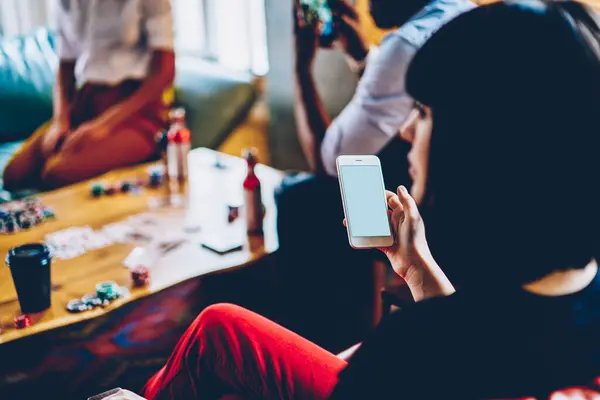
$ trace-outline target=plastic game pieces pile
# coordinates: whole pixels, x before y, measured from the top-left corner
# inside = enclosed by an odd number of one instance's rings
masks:
[[[101,282],[96,285],[96,292],[93,294],[88,294],[79,299],[72,299],[67,303],[66,310],[71,313],[80,313],[98,308],[103,308],[109,305],[117,299],[129,296],[129,290],[123,286],[119,286],[116,282],[110,281]],[[149,269],[144,266],[139,266],[131,270],[132,285],[137,288],[146,286],[150,283],[149,276]],[[31,316],[25,314],[14,317],[14,326],[18,329],[23,329],[32,325]]]
[[[123,286],[119,286],[116,282],[110,281],[101,282],[96,285],[96,292],[93,294],[88,294],[79,299],[75,299],[71,300],[67,303],[66,310],[71,313],[80,313],[98,308],[103,308],[109,305],[117,299],[129,296],[129,290]],[[132,285],[137,288],[149,285],[149,269],[144,266],[139,266],[131,270]],[[14,322],[15,328],[20,329],[26,328],[32,324],[31,318],[27,313],[14,318]]]
[[[55,215],[53,210],[45,205],[36,198],[32,197],[22,200],[13,202],[0,206],[0,233],[6,234],[10,234],[29,229],[49,219],[54,219]]]
[[[115,282],[110,281],[101,282],[96,285],[96,293],[85,295],[80,299],[74,299],[69,301],[66,307],[67,311],[73,313],[79,313],[91,310],[100,307],[106,307],[114,301],[129,295],[129,291],[126,287],[120,286]],[[137,288],[147,286],[150,281],[148,268],[144,266],[139,266],[131,270],[132,285]]]
[[[126,193],[137,194],[145,187],[156,188],[162,185],[165,180],[165,174],[164,167],[160,166],[152,166],[148,168],[148,179],[135,179],[112,182],[108,184],[101,182],[95,182],[90,187],[90,193],[92,197],[97,198],[104,196],[111,196],[120,193]]]
[[[90,310],[99,307],[105,307],[117,299],[127,296],[129,292],[127,288],[120,286],[116,283],[111,281],[101,282],[96,285],[96,293],[94,294],[84,296],[80,299],[76,299],[69,301],[66,307],[67,311],[74,313],[78,313]]]

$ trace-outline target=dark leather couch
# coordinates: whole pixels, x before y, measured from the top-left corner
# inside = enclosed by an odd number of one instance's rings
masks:
[[[41,29],[27,35],[0,40],[0,171],[3,170],[9,158],[24,140],[52,116],[52,88],[58,63],[55,35],[46,29]],[[193,134],[191,146],[215,148],[221,144],[232,130],[244,119],[257,97],[257,90],[252,74],[228,70],[223,67],[196,57],[178,57],[176,75],[176,102],[186,108],[190,128]],[[0,192],[3,184],[0,179]]]

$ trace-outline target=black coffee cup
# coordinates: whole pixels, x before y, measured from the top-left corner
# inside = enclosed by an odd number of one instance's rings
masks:
[[[35,313],[48,309],[51,304],[51,266],[52,256],[48,247],[43,244],[27,244],[10,249],[6,258],[6,263],[10,269],[21,307],[22,313]]]

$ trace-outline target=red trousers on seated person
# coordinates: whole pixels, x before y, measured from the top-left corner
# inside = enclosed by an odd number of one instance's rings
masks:
[[[337,382],[337,374],[346,366],[346,362],[309,341],[263,317],[237,306],[226,304],[221,304],[206,308],[182,336],[166,365],[146,385],[143,395],[147,400],[183,400],[208,399],[212,400],[277,399],[327,399]],[[572,388],[552,394],[548,400],[600,400],[600,393],[590,388]],[[537,400],[528,398],[523,400]]]
[[[327,399],[337,382],[337,374],[346,366],[346,362],[309,341],[263,317],[237,306],[226,304],[220,304],[208,308],[201,313],[180,340],[167,363],[147,384],[142,395],[149,400],[162,400],[219,399],[225,395],[239,394],[243,397],[269,399]]]

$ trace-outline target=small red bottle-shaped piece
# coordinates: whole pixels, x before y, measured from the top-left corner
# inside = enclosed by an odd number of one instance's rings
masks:
[[[247,162],[247,175],[243,182],[244,196],[244,204],[247,226],[247,232],[250,234],[263,234],[263,210],[261,194],[261,183],[255,173],[255,167],[257,163],[256,149],[249,149],[244,151],[244,157]]]
[[[172,124],[167,135],[168,139],[167,150],[167,173],[170,179],[181,181],[185,181],[188,176],[188,154],[190,150],[191,133],[187,127],[185,119],[185,109],[179,108],[172,111],[171,116]]]

